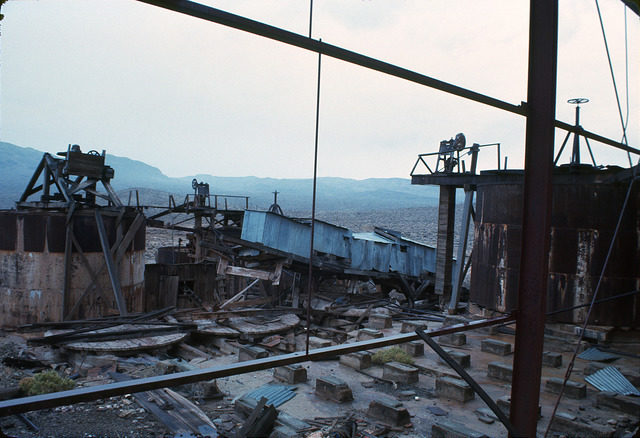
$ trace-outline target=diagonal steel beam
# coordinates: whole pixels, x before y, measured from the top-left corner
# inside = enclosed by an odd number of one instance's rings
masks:
[[[370,57],[299,34],[211,7],[187,0],[136,0],[138,1],[247,32],[318,53],[419,84],[516,114],[528,116],[527,102],[516,105],[470,90]],[[585,130],[581,130],[579,134],[596,141],[636,154],[640,155],[640,150]],[[555,120],[555,126],[561,129],[574,132],[576,127],[567,123]]]
[[[404,343],[420,339],[416,333],[406,333],[387,337],[311,350],[308,355],[303,351],[277,356],[196,370],[90,387],[86,387],[65,391],[4,401],[0,401],[0,417],[9,415],[104,398],[138,392],[242,374],[265,369],[309,361],[333,358],[343,354]],[[444,327],[426,332],[432,337],[459,332],[505,323],[515,319],[510,315],[470,322]]]

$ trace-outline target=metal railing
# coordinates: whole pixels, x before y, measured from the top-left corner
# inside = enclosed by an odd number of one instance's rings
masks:
[[[430,174],[447,173],[467,173],[464,156],[469,155],[475,150],[485,147],[496,147],[497,155],[497,169],[501,171],[501,154],[500,143],[490,143],[488,144],[476,144],[456,150],[450,150],[419,154],[417,159],[410,173],[410,176],[419,175],[416,171],[421,164]],[[435,166],[432,162],[433,168],[429,165],[428,161],[434,161],[431,159],[424,159],[428,157],[435,157]],[[503,169],[506,169],[507,163],[507,156],[505,159]]]

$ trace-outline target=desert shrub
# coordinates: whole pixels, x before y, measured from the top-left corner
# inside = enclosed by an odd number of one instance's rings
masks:
[[[27,377],[22,379],[19,384],[20,390],[30,396],[66,390],[71,389],[75,387],[75,382],[70,379],[61,377],[55,370],[48,370],[36,374],[32,377]]]
[[[397,362],[412,365],[414,362],[413,358],[407,353],[399,347],[392,347],[376,352],[372,357],[372,362],[378,364],[382,364],[390,362]]]

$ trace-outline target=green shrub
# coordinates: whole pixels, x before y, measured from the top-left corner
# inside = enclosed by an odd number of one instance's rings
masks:
[[[378,364],[382,364],[390,362],[397,362],[412,365],[414,362],[413,358],[407,353],[398,347],[392,347],[376,352],[372,357],[372,362]]]
[[[75,382],[70,379],[61,377],[55,370],[49,370],[38,373],[32,377],[27,377],[22,379],[19,384],[20,390],[30,396],[72,389],[75,387]]]

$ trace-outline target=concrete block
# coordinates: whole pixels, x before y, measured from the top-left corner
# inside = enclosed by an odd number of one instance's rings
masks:
[[[438,337],[438,343],[441,344],[455,346],[461,346],[467,344],[466,335],[463,333],[452,333],[454,334],[445,335]]]
[[[375,339],[384,337],[384,335],[381,331],[373,329],[366,328],[358,330],[358,334],[357,337],[357,341],[362,341],[371,339]]]
[[[469,319],[465,318],[464,316],[456,315],[447,315],[443,323],[443,326],[449,326],[459,324],[464,324],[469,322]]]
[[[423,321],[403,321],[401,327],[401,333],[410,333],[415,332],[416,329],[428,330],[427,322]]]
[[[400,400],[412,400],[414,399],[416,395],[415,391],[407,390],[406,390],[398,393],[397,398]]]
[[[463,368],[470,368],[470,358],[471,358],[470,354],[453,350],[444,350]],[[441,363],[446,363],[441,357],[440,360]]]
[[[333,376],[318,377],[316,380],[315,392],[319,397],[335,401],[339,403],[353,400],[352,392],[348,385],[343,381]]]
[[[488,364],[488,376],[496,379],[511,383],[512,379],[513,369],[512,365],[504,363],[498,362],[492,362]]]
[[[420,341],[411,341],[411,342],[400,344],[399,347],[408,354],[413,357],[417,357],[424,356],[424,342]]]
[[[303,383],[307,381],[307,370],[302,365],[296,364],[274,368],[274,377],[279,380],[291,384]]]
[[[486,339],[481,341],[481,351],[503,356],[511,354],[512,350],[512,345],[509,343],[497,340],[491,339]]]
[[[224,338],[215,337],[208,342],[216,347],[222,352],[226,354],[235,354],[237,351],[237,347],[231,344]]]
[[[342,355],[340,357],[340,363],[346,366],[353,368],[357,370],[362,370],[371,367],[372,362],[371,359],[371,354],[365,351],[357,352]]]
[[[542,363],[543,366],[558,368],[562,366],[562,354],[554,352],[547,351],[543,352]]]
[[[390,362],[383,365],[383,379],[394,381],[394,382],[406,384],[417,383],[419,379],[419,369],[409,365],[396,362]]]
[[[223,398],[224,394],[220,390],[215,379],[208,381],[199,383],[203,394],[203,398],[207,400]]]
[[[600,327],[589,327],[584,330],[583,340],[594,341],[598,343],[607,343],[610,339],[610,333],[613,329],[613,327],[607,327],[604,326]],[[582,331],[582,327],[574,327],[574,335],[579,336]]]
[[[309,345],[310,349],[314,349],[321,348],[330,347],[332,344],[331,340],[326,339],[314,336],[310,336],[309,339]]]
[[[378,420],[386,424],[394,426],[402,426],[411,422],[411,418],[409,413],[405,407],[403,407],[401,403],[389,400],[375,400],[370,403],[367,413],[367,416]]]
[[[441,420],[436,422],[432,425],[431,434],[431,438],[489,438],[485,434],[471,429],[462,424],[453,421]]]
[[[445,376],[436,378],[436,395],[441,398],[452,399],[464,403],[475,398],[475,393],[471,387],[463,380]]]
[[[508,416],[510,415],[510,397],[508,396],[502,396],[502,397],[497,398],[496,403],[501,410]],[[538,406],[538,417],[540,418],[542,417],[541,412],[541,406]]]
[[[373,314],[369,316],[368,321],[367,327],[374,329],[387,329],[392,327],[392,318],[388,315]]]
[[[600,392],[596,394],[596,406],[612,409],[622,413],[637,417],[639,416],[640,410],[640,398],[631,396],[625,396],[610,392]]]
[[[257,346],[251,345],[240,345],[238,352],[238,362],[240,362],[262,358],[269,357],[269,352],[263,348]]]
[[[615,429],[607,426],[591,423],[586,423],[578,419],[573,419],[569,416],[560,415],[556,415],[551,427],[550,432],[564,435],[570,438],[587,437],[612,438],[615,433]]]
[[[584,383],[568,380],[565,387],[563,392],[564,396],[574,399],[584,399],[587,395],[586,384]],[[563,383],[564,379],[560,378],[549,378],[545,384],[545,388],[548,392],[559,394]]]

